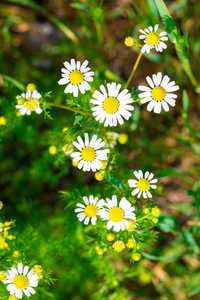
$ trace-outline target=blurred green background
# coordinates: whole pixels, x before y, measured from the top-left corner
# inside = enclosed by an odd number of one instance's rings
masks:
[[[199,181],[200,158],[200,101],[197,87],[193,85],[184,71],[175,51],[173,43],[167,42],[168,48],[161,54],[153,52],[149,55],[144,55],[129,87],[137,89],[138,85],[146,85],[145,78],[159,71],[166,74],[180,86],[177,103],[169,112],[158,115],[147,112],[146,105],[140,106],[136,104],[133,116],[128,124],[117,128],[116,132],[126,132],[129,137],[128,143],[124,145],[117,144],[118,158],[118,176],[123,178],[127,172],[140,168],[152,170],[160,180],[161,185],[156,200],[162,212],[158,225],[159,236],[157,242],[145,249],[144,259],[134,264],[130,264],[128,256],[123,254],[99,256],[88,249],[84,226],[78,223],[74,210],[75,205],[69,205],[71,193],[82,185],[84,192],[100,193],[103,185],[94,180],[93,174],[86,174],[71,166],[71,160],[61,151],[54,156],[49,154],[49,147],[56,144],[56,137],[61,135],[63,127],[72,126],[75,114],[55,107],[51,109],[52,120],[35,114],[28,116],[16,117],[15,97],[21,93],[12,82],[12,77],[26,86],[30,81],[37,86],[37,90],[44,93],[52,91],[52,102],[66,104],[67,95],[63,94],[64,88],[56,83],[60,78],[63,62],[72,58],[79,60],[89,60],[91,69],[95,72],[95,88],[106,81],[126,82],[139,52],[138,48],[131,49],[125,46],[124,39],[130,35],[138,42],[138,30],[158,23],[164,28],[154,1],[113,0],[109,1],[80,1],[48,0],[42,1],[14,0],[6,1],[2,0],[0,6],[0,41],[0,115],[6,116],[7,124],[0,127],[0,200],[4,202],[4,208],[1,212],[1,216],[6,216],[6,220],[15,219],[17,224],[12,234],[30,238],[30,244],[27,248],[31,256],[57,279],[56,284],[44,289],[38,286],[37,292],[31,299],[60,299],[85,300],[101,299],[118,300],[175,299],[179,300],[200,299],[199,224],[200,180]],[[197,83],[199,79],[200,21],[200,1],[179,0],[165,2],[181,34],[187,30],[190,49],[188,55],[192,70]],[[26,246],[19,249],[25,252]]]

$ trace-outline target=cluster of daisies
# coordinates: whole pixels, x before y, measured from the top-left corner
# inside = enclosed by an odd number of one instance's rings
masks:
[[[84,204],[80,203],[77,203],[77,207],[75,211],[80,222],[84,221],[84,225],[88,225],[90,221],[92,225],[95,225],[97,220],[97,215],[103,220],[107,221],[107,225],[106,227],[109,231],[113,226],[113,230],[119,232],[120,230],[124,231],[130,224],[129,220],[133,220],[136,221],[136,217],[134,211],[135,209],[128,200],[124,196],[118,203],[116,195],[112,196],[111,201],[109,198],[98,200],[98,198],[90,194],[89,198],[85,196],[83,198]],[[137,179],[132,179],[128,180],[129,186],[134,188],[132,192],[133,196],[137,195],[137,198],[143,196],[144,199],[153,197],[149,190],[152,189],[156,189],[158,180],[154,178],[154,174],[147,171],[144,173],[140,170],[138,171],[134,171],[134,174]]]
[[[97,121],[104,124],[104,126],[117,126],[117,124],[122,124],[131,117],[134,109],[133,105],[131,105],[134,101],[127,89],[122,89],[122,85],[113,82],[105,85],[100,85],[99,90],[95,90],[90,101],[92,105],[92,114]],[[139,94],[142,104],[149,102],[147,108],[148,112],[153,110],[156,113],[160,113],[162,107],[165,111],[169,111],[169,106],[175,106],[175,100],[178,96],[172,92],[179,90],[179,86],[173,81],[170,82],[170,79],[167,75],[163,76],[160,72],[152,75],[152,78],[148,76],[146,78],[149,87],[145,86],[139,86],[138,89],[143,92]],[[64,61],[64,68],[61,69],[62,77],[58,82],[59,85],[67,85],[63,93],[71,93],[74,97],[78,97],[79,93],[83,94],[91,89],[90,82],[93,82],[94,78],[93,79],[94,74],[88,66],[89,62],[86,60],[82,63],[72,58],[70,62]],[[144,40],[144,46],[142,46],[141,53],[149,53],[151,49],[155,49],[157,52],[161,52],[168,47],[165,43],[168,39],[166,31],[158,34],[158,24],[156,24],[154,28],[151,26],[143,30],[140,29],[139,39]],[[16,107],[20,112],[21,116],[25,114],[30,115],[33,110],[40,115],[42,111],[38,104],[41,100],[41,94],[36,91],[34,84],[29,84],[27,88],[27,92],[21,95],[16,97],[18,103]],[[125,44],[131,47],[134,43],[133,38],[129,37],[125,39]]]
[[[111,199],[108,198],[99,200],[98,197],[94,197],[92,194],[88,197],[84,196],[83,199],[83,203],[77,203],[76,206],[75,212],[79,221],[87,225],[91,223],[91,225],[96,225],[97,219],[98,218],[106,222],[106,229],[110,231],[107,235],[107,239],[109,242],[114,241],[115,237],[114,232],[118,232],[127,230],[132,232],[137,226],[137,220],[135,212],[135,208],[130,201],[129,201],[124,197],[119,201],[117,200],[117,196],[113,195]],[[134,172],[136,179],[132,179],[128,180],[129,186],[134,188],[132,192],[133,196],[137,195],[137,198],[141,197],[146,198],[151,198],[152,194],[150,193],[150,189],[155,189],[157,188],[156,184],[158,180],[154,178],[154,174],[149,172],[148,171],[144,173],[140,170]],[[130,239],[129,237],[126,244],[120,240],[115,241],[112,246],[115,251],[119,252],[123,250],[127,245],[127,248],[136,248],[136,242],[134,238],[132,234]],[[158,219],[153,217],[160,215],[160,208],[154,207],[151,213],[148,208],[144,208],[144,213],[149,215],[153,215],[152,221],[157,224]],[[141,255],[134,251],[132,259],[136,261],[140,259]],[[104,252],[102,248],[97,247],[96,249],[98,254],[102,255]]]
[[[15,300],[22,299],[23,295],[30,297],[31,295],[36,293],[34,289],[34,288],[38,286],[38,280],[43,278],[42,274],[43,270],[41,266],[40,265],[36,265],[30,270],[29,271],[29,266],[23,266],[22,262],[19,262],[17,268],[13,267],[11,267],[11,269],[6,272],[2,271],[0,273],[0,281],[7,285],[6,288],[7,290],[10,294],[9,300]]]

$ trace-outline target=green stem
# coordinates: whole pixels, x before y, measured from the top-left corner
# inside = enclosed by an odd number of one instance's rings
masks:
[[[143,53],[141,52],[140,52],[135,63],[133,67],[133,69],[126,83],[125,84],[124,89],[126,89],[130,82],[136,70],[141,58]]]
[[[46,102],[47,105],[58,107],[68,110],[72,111],[85,115],[92,116],[92,114],[87,112],[76,109],[68,106],[57,104],[49,102]]]
[[[145,98],[140,98],[133,101],[133,103],[135,103],[139,102],[143,99]]]
[[[138,46],[142,48],[144,46],[138,43],[134,42],[134,45],[133,46],[137,45]]]
[[[148,214],[138,219],[136,219],[136,222],[138,222],[142,220],[147,218],[148,219],[151,214],[151,213]]]
[[[95,22],[95,24],[97,35],[98,44],[101,45],[103,44],[103,39],[101,27],[101,24],[97,22]]]

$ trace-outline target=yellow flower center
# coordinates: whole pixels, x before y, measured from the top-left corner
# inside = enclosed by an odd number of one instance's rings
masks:
[[[122,241],[118,241],[113,244],[113,248],[118,252],[122,251],[125,247],[124,243]]]
[[[150,185],[149,181],[143,178],[139,180],[137,184],[138,187],[140,191],[144,191],[142,192],[149,190],[150,189]]]
[[[22,275],[18,275],[14,277],[13,283],[16,288],[22,290],[26,288],[28,286],[29,282],[28,278],[26,276]]]
[[[148,34],[146,38],[146,40],[149,45],[153,46],[159,43],[160,39],[159,35],[156,33],[151,32],[151,33]]]
[[[70,74],[69,79],[71,83],[77,85],[81,83],[83,81],[84,77],[83,73],[81,71],[75,70],[77,71],[72,71]]]
[[[97,207],[98,206],[90,204],[86,206],[84,210],[86,216],[91,218],[97,215],[97,210],[98,212]]]
[[[33,109],[37,107],[38,105],[37,101],[35,99],[31,98],[30,100],[28,99],[26,100],[29,100],[25,102],[24,107],[26,107],[28,109]]]
[[[159,86],[157,86],[153,88],[152,91],[152,97],[157,101],[162,101],[165,97],[166,93],[165,89]]]
[[[82,150],[81,155],[83,159],[84,160],[88,162],[89,162],[93,161],[96,155],[95,150],[93,148],[89,147],[86,147]]]
[[[116,98],[112,97],[109,97],[105,99],[103,103],[103,107],[106,112],[111,114],[116,112],[118,110],[119,106],[119,102]]]
[[[43,270],[41,266],[37,265],[35,265],[34,268],[34,273],[38,275],[40,275],[41,274]]]
[[[10,295],[8,299],[9,300],[18,300],[19,298],[15,295]]]
[[[133,38],[131,37],[127,37],[124,42],[126,46],[130,47],[133,46],[134,42]]]
[[[19,106],[20,105],[23,105],[24,103],[24,99],[23,98],[19,98],[17,102]]]
[[[122,209],[118,207],[114,207],[112,208],[111,208],[109,212],[109,216],[110,220],[114,222],[118,222],[122,221],[124,217],[124,213],[123,209]]]

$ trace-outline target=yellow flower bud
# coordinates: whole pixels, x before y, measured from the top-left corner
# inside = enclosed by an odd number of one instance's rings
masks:
[[[134,248],[136,244],[136,241],[133,239],[129,239],[126,245],[128,248]]]
[[[16,111],[16,116],[18,117],[22,116],[21,115],[20,111]]]
[[[95,179],[98,181],[102,181],[104,179],[104,175],[99,172],[96,172],[95,175]]]
[[[7,121],[5,117],[3,116],[1,116],[0,119],[0,125],[2,125],[2,126],[6,124]]]
[[[27,90],[31,90],[32,93],[35,89],[36,91],[36,87],[33,83],[29,83],[26,88]]]
[[[49,152],[51,155],[55,155],[57,152],[57,148],[54,146],[50,146],[49,148]]]
[[[134,230],[136,226],[136,222],[134,220],[130,219],[127,220],[131,223],[130,224],[128,228],[127,228],[125,224],[125,228],[130,231],[133,231]]]
[[[147,214],[150,212],[149,208],[145,207],[144,209],[143,207],[143,211],[146,215]]]
[[[141,254],[139,253],[133,253],[132,255],[132,259],[135,261],[139,261],[141,258]]]
[[[125,133],[121,133],[118,138],[118,142],[121,144],[125,144],[128,140],[128,135]]]
[[[20,251],[16,250],[13,252],[13,256],[15,257],[19,257],[20,255]]]
[[[72,161],[72,165],[75,167],[78,167],[79,161],[77,162]]]
[[[62,132],[66,132],[68,129],[68,127],[64,127],[62,130]]]
[[[7,279],[7,275],[6,272],[1,271],[0,274],[0,281],[2,281],[2,282]]]
[[[9,300],[18,300],[19,298],[15,295],[10,295],[8,299]]]
[[[154,207],[153,209],[152,207],[152,212],[153,216],[157,217],[157,216],[161,215],[159,214],[161,213],[159,208],[158,207]]]
[[[103,166],[99,169],[103,170],[106,169],[107,165],[107,162],[103,161],[101,161],[102,165]]]
[[[155,224],[158,223],[159,219],[158,221],[158,218],[152,218],[152,220]]]
[[[97,252],[97,254],[101,256],[101,254],[102,256],[104,252],[103,249],[98,249]]]
[[[113,233],[108,233],[106,237],[108,241],[113,241],[115,237]]]

